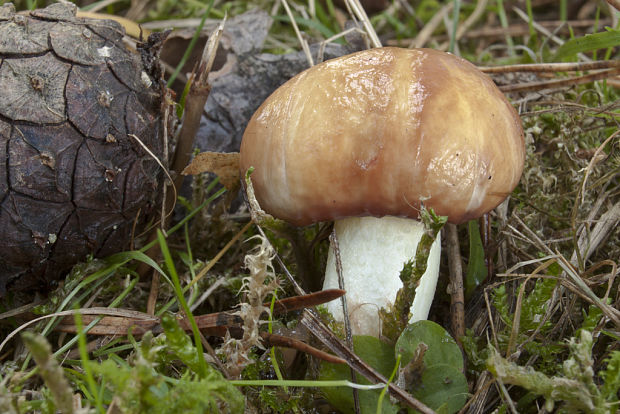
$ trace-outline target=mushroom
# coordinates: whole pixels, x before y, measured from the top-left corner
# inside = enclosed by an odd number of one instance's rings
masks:
[[[448,53],[427,49],[406,49],[387,47],[367,50],[321,63],[295,76],[274,92],[253,115],[245,131],[241,145],[240,166],[242,173],[254,166],[251,179],[257,201],[266,212],[300,227],[316,222],[334,220],[341,257],[347,304],[353,333],[380,336],[379,309],[392,303],[402,283],[399,278],[404,263],[413,258],[424,227],[417,219],[422,203],[453,223],[461,223],[481,216],[501,203],[517,185],[523,169],[524,151],[523,132],[518,114],[489,77],[465,60]],[[411,310],[413,321],[427,318],[435,288],[439,269],[440,243],[437,239],[431,249],[427,270],[420,281]],[[338,287],[333,248],[330,247],[324,288]],[[334,302],[327,306],[336,319],[343,319],[340,303]]]

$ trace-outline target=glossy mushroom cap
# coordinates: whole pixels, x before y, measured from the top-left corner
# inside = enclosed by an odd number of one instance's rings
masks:
[[[427,49],[406,49],[388,47],[367,50],[324,62],[297,75],[274,92],[254,114],[245,131],[241,147],[240,167],[243,174],[251,165],[256,169],[251,176],[257,199],[264,210],[293,224],[301,225],[353,216],[399,216],[417,218],[420,201],[455,224],[481,216],[501,203],[512,191],[520,179],[524,161],[524,144],[522,127],[517,113],[491,79],[470,63],[451,54]]]

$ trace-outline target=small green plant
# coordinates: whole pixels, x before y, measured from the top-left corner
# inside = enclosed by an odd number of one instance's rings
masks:
[[[546,374],[551,374],[557,371],[557,357],[566,353],[566,346],[559,340],[552,340],[551,334],[556,326],[551,318],[547,315],[553,294],[559,285],[557,277],[561,272],[556,263],[552,263],[547,267],[548,277],[537,278],[529,290],[525,290],[524,282],[517,285],[516,291],[523,290],[524,294],[519,306],[519,312],[516,312],[510,302],[507,284],[501,284],[492,290],[491,304],[501,319],[503,326],[496,331],[497,346],[502,350],[509,350],[509,353],[515,352],[516,348],[520,349],[519,354],[523,357],[534,357],[533,362],[536,369]],[[486,341],[476,337],[472,331],[468,330],[463,340],[464,349],[468,357],[470,368],[479,371],[483,368],[489,355]],[[591,306],[583,310],[582,314],[581,329],[590,330],[594,329],[600,321],[603,313],[597,306]],[[517,319],[514,314],[520,315]]]
[[[439,413],[455,413],[466,403],[468,395],[467,381],[463,374],[464,364],[460,349],[452,337],[439,325],[430,321],[418,321],[406,327],[398,339],[395,346],[391,346],[372,336],[353,336],[355,353],[388,378],[399,360],[396,382],[418,399]],[[380,411],[384,413],[398,413],[403,407],[381,398],[381,390],[359,391],[359,399],[362,413],[375,413]],[[353,393],[337,388],[326,388],[324,392],[328,399],[335,407],[344,412],[353,412]],[[333,380],[350,378],[350,369],[345,366],[322,363],[320,378],[324,380]]]
[[[162,322],[165,335],[154,338],[150,332],[144,335],[141,342],[133,342],[134,350],[128,361],[113,356],[101,362],[89,361],[83,353],[81,360],[83,372],[62,368],[52,355],[50,344],[43,336],[27,332],[21,336],[33,356],[37,367],[36,371],[43,379],[46,387],[40,400],[16,406],[6,389],[3,381],[0,387],[0,406],[3,412],[29,412],[37,407],[46,407],[42,412],[84,413],[93,411],[87,408],[77,409],[74,404],[73,395],[68,379],[73,383],[82,385],[84,396],[97,408],[94,412],[105,412],[103,405],[109,406],[114,405],[126,414],[183,412],[197,414],[206,412],[243,413],[244,399],[240,391],[222,377],[221,373],[209,365],[203,366],[199,361],[202,357],[172,315],[163,315]]]
[[[469,247],[469,257],[466,274],[465,282],[465,293],[466,297],[470,297],[476,288],[484,282],[488,275],[488,271],[485,261],[485,250],[481,239],[479,226],[477,220],[470,220],[468,223]]]
[[[592,349],[593,340],[591,333],[586,330],[581,330],[579,339],[573,338],[568,342],[569,356],[562,365],[561,374],[551,377],[528,367],[520,366],[503,358],[494,347],[489,350],[490,355],[487,361],[487,366],[494,376],[506,384],[517,385],[545,398],[545,409],[549,412],[553,411],[556,403],[560,403],[559,412],[568,413],[579,412],[601,414],[612,414],[619,408],[618,391],[620,387],[620,351],[613,351],[608,359],[606,368],[598,374],[603,384],[598,385],[593,368]]]
[[[222,377],[221,373],[209,365],[203,367],[199,360],[205,360],[197,351],[190,338],[180,327],[173,315],[165,315],[162,319],[165,337],[153,338],[149,332],[143,337],[141,343],[134,343],[134,352],[130,363],[109,359],[100,364],[92,364],[93,371],[99,376],[100,383],[107,385],[106,395],[113,396],[119,407],[127,414],[180,412],[189,413],[219,412],[243,413],[244,401],[243,395],[232,385]],[[171,365],[181,373],[177,376],[171,376],[171,372],[166,372]]]
[[[493,304],[505,325],[498,333],[497,337],[501,349],[511,348],[514,352],[514,347],[523,344],[523,348],[528,354],[538,356],[536,361],[538,368],[550,373],[556,369],[556,360],[558,353],[563,352],[563,345],[544,339],[550,332],[555,325],[549,320],[545,318],[553,292],[558,283],[556,278],[539,278],[534,283],[534,287],[525,294],[520,305],[519,319],[515,320],[515,312],[509,304],[508,293],[504,284],[497,287],[494,291]]]
[[[49,401],[52,406],[64,413],[73,413],[73,408],[72,391],[60,365],[52,356],[51,346],[43,336],[29,332],[25,332],[22,336],[24,343],[31,353],[37,365],[39,374],[43,379],[50,393],[53,404]]]

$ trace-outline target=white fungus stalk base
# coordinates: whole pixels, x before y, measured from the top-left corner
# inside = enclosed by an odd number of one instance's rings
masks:
[[[355,217],[343,219],[335,222],[335,229],[340,252],[347,304],[353,335],[371,335],[379,338],[381,326],[378,311],[394,302],[397,292],[403,286],[399,277],[404,264],[414,258],[417,246],[424,232],[424,227],[421,222],[411,219],[387,216],[382,218],[368,217]],[[426,270],[417,289],[411,311],[412,316],[410,322],[426,319],[428,315],[435,291],[439,271],[440,251],[439,235],[431,248]],[[330,246],[323,289],[339,288],[333,248]],[[340,299],[327,303],[327,308],[337,321],[343,321],[342,303]]]

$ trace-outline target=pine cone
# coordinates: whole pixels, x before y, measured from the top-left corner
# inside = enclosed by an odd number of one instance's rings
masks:
[[[128,248],[136,226],[136,235],[159,206],[159,184],[162,180],[162,173],[157,163],[138,140],[160,159],[163,152],[161,114],[163,87],[152,59],[130,51],[123,43],[124,29],[114,21],[76,18],[75,5],[59,3],[27,14],[16,14],[12,3],[0,7],[0,145],[0,297],[8,290],[45,289],[50,282],[63,276],[73,265],[91,255],[102,257]]]

